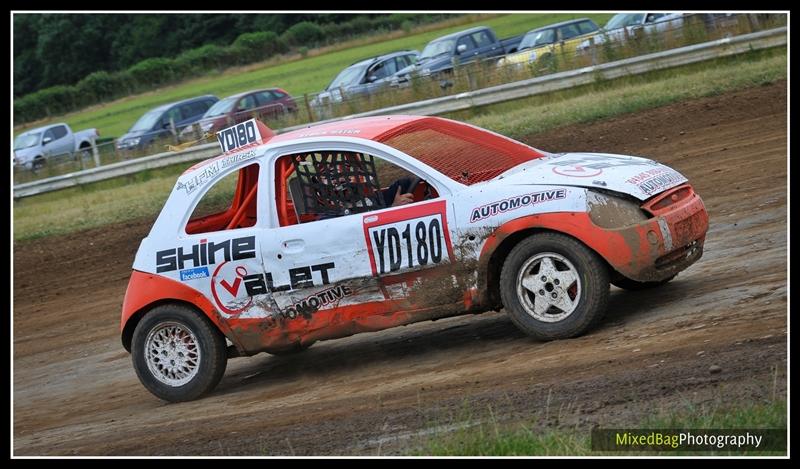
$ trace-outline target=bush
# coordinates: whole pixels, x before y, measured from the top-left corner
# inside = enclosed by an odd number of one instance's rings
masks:
[[[323,30],[315,23],[307,21],[302,21],[304,22],[297,23],[284,32],[282,35],[287,44],[295,46],[302,45],[310,46],[319,42],[324,38]]]
[[[220,68],[227,66],[231,58],[231,53],[227,48],[212,44],[208,44],[203,46],[186,51],[174,59],[177,66],[181,68],[185,68],[189,73],[196,72],[203,72],[209,69]]]
[[[15,122],[23,122],[36,119],[54,114],[63,114],[75,108],[80,96],[74,86],[57,85],[25,96],[14,101]]]
[[[99,71],[90,74],[76,84],[76,88],[85,101],[88,96],[95,102],[99,100],[110,99],[124,91],[124,87],[120,85],[120,81],[116,76],[104,71]]]
[[[286,52],[288,49],[285,40],[272,31],[245,33],[239,36],[234,42],[232,47],[236,49],[241,58],[248,62],[261,61],[279,53]]]
[[[160,57],[146,59],[134,65],[128,70],[135,82],[142,86],[146,86],[159,85],[167,82],[173,79],[175,75],[174,71],[176,63],[173,59]]]

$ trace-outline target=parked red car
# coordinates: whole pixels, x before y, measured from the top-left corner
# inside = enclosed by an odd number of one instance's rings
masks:
[[[233,95],[220,100],[207,111],[195,126],[188,127],[181,133],[181,137],[189,137],[199,125],[200,132],[208,132],[212,133],[224,128],[255,118],[262,120],[274,119],[288,113],[297,113],[297,106],[294,99],[285,90],[278,88],[253,90]]]

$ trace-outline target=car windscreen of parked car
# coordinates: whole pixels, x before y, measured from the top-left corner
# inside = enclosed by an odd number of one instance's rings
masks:
[[[519,51],[530,48],[553,43],[555,40],[554,30],[550,29],[551,30],[535,31],[527,33],[523,38],[518,48]]]
[[[163,110],[157,109],[158,110],[153,110],[145,114],[131,127],[130,132],[145,131],[151,130],[157,121],[163,113]]]
[[[453,49],[455,44],[455,39],[447,39],[445,40],[437,41],[429,43],[423,50],[419,57],[419,60],[429,59],[438,55],[450,53]]]
[[[348,86],[358,84],[366,69],[366,65],[355,65],[347,68],[340,73],[331,83],[326,89],[330,90],[342,86]]]
[[[621,28],[627,26],[641,23],[643,18],[644,18],[644,14],[618,14],[611,18],[607,23],[605,27],[606,30],[611,30]]]
[[[206,111],[203,117],[211,117],[221,115],[231,111],[236,102],[238,98],[234,96],[235,97],[229,97],[217,102]]]
[[[27,134],[18,136],[14,143],[14,150],[32,147],[38,144],[41,133],[35,133],[31,134]]]

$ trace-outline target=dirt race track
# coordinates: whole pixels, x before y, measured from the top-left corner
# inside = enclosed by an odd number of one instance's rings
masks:
[[[612,287],[608,314],[599,328],[580,338],[541,344],[521,334],[503,312],[464,316],[318,343],[302,354],[283,358],[266,354],[230,360],[224,379],[212,394],[195,402],[168,405],[154,397],[139,383],[118,334],[121,305],[136,248],[152,222],[151,218],[68,236],[14,244],[13,450],[15,455],[357,455],[398,454],[414,448],[431,432],[452,429],[471,421],[491,419],[506,426],[521,422],[536,426],[615,426],[636,422],[659,411],[703,409],[786,397],[787,347],[787,86],[785,82],[678,104],[529,137],[529,144],[551,151],[600,151],[649,156],[676,168],[689,178],[706,203],[711,222],[704,257],[666,286],[651,292],[625,292]],[[722,371],[710,373],[713,364]]]

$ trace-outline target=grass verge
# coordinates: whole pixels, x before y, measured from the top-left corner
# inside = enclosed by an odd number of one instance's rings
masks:
[[[587,122],[685,100],[786,80],[787,72],[786,48],[770,50],[628,78],[602,82],[572,90],[499,104],[449,116],[475,124],[514,138],[518,138],[565,125]],[[144,216],[155,216],[162,206],[175,182],[175,178],[190,165],[178,165],[132,176],[26,198],[14,202],[14,239],[19,240],[72,232]],[[565,149],[544,149],[556,151]]]
[[[523,425],[513,430],[504,430],[495,422],[464,424],[466,428],[444,435],[435,435],[422,442],[421,449],[414,451],[413,455],[454,456],[458,455],[469,456],[665,456],[692,455],[715,456],[771,456],[786,455],[786,451],[660,451],[600,452],[591,450],[590,429],[554,429],[538,430]],[[734,408],[702,408],[690,406],[670,414],[662,414],[644,420],[630,428],[655,429],[787,429],[787,405],[785,399],[768,403],[752,404]]]

